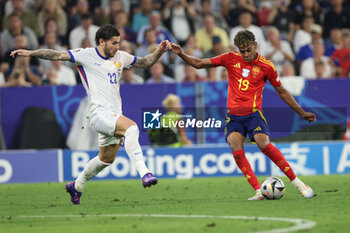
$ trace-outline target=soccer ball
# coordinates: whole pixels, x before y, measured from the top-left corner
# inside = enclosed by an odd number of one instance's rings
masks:
[[[283,197],[283,196],[285,192],[285,186],[282,180],[277,177],[270,177],[266,179],[265,179],[262,184],[261,187],[261,191],[263,196],[268,200],[277,200]]]

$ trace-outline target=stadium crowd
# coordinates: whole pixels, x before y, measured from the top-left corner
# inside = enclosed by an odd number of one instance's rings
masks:
[[[121,33],[120,49],[141,57],[155,50],[160,42],[165,39],[183,46],[185,52],[201,58],[212,57],[230,51],[234,51],[233,38],[239,30],[248,29],[255,34],[260,53],[274,63],[281,77],[299,76],[308,79],[350,78],[350,1],[346,0],[228,0],[2,0],[0,4],[0,55],[0,86],[65,85],[75,85],[80,82],[75,68],[70,62],[50,61],[26,57],[9,57],[11,50],[22,48],[28,49],[47,48],[61,51],[71,49],[95,46],[94,37],[100,26],[109,23],[115,25]],[[187,65],[170,51],[163,55],[161,60],[148,70],[133,68],[123,73],[121,83],[141,84],[146,83],[163,83],[227,80],[227,71],[221,67],[197,70]]]

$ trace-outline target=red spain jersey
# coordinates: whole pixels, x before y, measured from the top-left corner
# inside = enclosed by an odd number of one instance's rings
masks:
[[[227,113],[234,115],[241,116],[249,115],[257,110],[262,111],[262,94],[264,86],[268,79],[275,88],[281,85],[276,68],[272,63],[272,62],[259,54],[255,60],[251,62],[247,62],[241,57],[240,53],[234,52],[229,52],[210,59],[213,65],[226,67],[228,74],[228,84]]]

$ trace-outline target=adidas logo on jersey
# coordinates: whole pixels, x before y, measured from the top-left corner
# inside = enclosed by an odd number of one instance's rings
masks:
[[[236,68],[241,68],[240,63],[237,63],[233,66]]]

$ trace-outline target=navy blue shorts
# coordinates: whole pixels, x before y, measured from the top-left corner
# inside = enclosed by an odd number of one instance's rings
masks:
[[[254,135],[258,133],[263,133],[269,136],[269,129],[266,121],[263,115],[260,111],[258,111],[246,116],[239,116],[228,114],[226,114],[225,136],[227,142],[227,137],[233,132],[238,132],[244,136],[245,138],[248,135],[251,141],[254,142]]]

